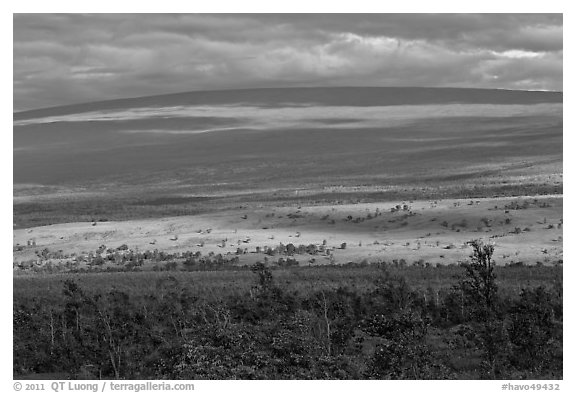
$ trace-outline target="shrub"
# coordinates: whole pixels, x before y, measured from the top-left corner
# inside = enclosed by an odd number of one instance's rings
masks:
[[[553,294],[542,287],[534,289],[523,289],[519,299],[515,301],[510,311],[510,323],[508,329],[512,350],[508,359],[514,368],[521,370],[526,370],[530,373],[527,375],[540,377],[547,372],[553,372],[562,368],[562,325],[561,314],[557,315],[557,310],[561,310],[562,304],[561,299],[555,298]]]

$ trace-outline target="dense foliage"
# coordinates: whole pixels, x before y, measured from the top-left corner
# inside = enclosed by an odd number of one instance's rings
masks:
[[[56,299],[14,296],[14,376],[54,373],[75,378],[170,379],[387,379],[562,378],[562,281],[549,286],[525,287],[502,295],[493,265],[491,246],[473,242],[474,255],[452,287],[442,291],[413,287],[402,274],[391,274],[385,263],[374,269],[371,287],[363,288],[342,282],[338,285],[309,287],[306,291],[277,283],[279,269],[272,270],[261,262],[252,266],[253,284],[243,292],[221,289],[217,293],[198,293],[176,275],[159,275],[154,285],[135,293],[115,288],[107,289],[85,288],[77,280],[67,279],[62,282],[62,296]],[[358,272],[372,267],[356,267]]]

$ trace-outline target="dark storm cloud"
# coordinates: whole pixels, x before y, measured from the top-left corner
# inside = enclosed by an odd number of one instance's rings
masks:
[[[440,14],[317,14],[301,15],[279,14],[240,15],[156,14],[128,15],[116,14],[82,15],[21,14],[14,16],[14,106],[18,110],[98,100],[204,89],[286,86],[335,85],[383,85],[456,86],[562,90],[562,15]]]

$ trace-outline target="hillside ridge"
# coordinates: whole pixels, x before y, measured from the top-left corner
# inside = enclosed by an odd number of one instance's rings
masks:
[[[563,92],[514,90],[444,87],[353,87],[299,87],[242,89],[195,91],[99,101],[14,112],[13,120],[21,120],[49,116],[89,112],[99,110],[154,106],[195,105],[204,105],[249,104],[257,106],[267,106],[308,103],[317,105],[336,106],[382,106],[468,103],[473,104],[518,104],[563,103]]]

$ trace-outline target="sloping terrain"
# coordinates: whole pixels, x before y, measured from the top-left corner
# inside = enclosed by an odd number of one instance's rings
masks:
[[[171,179],[186,185],[201,183],[241,183],[249,180],[253,184],[287,183],[291,185],[317,181],[338,183],[360,177],[366,180],[438,175],[439,170],[446,174],[459,173],[488,165],[502,165],[557,160],[561,158],[562,119],[561,94],[546,93],[443,89],[366,89],[291,89],[201,93],[177,96],[155,97],[76,107],[78,112],[70,113],[71,108],[27,112],[14,115],[14,180],[16,184],[87,184],[107,182],[148,183]]]
[[[418,196],[449,197],[562,193],[562,93],[463,89],[401,88],[295,88],[202,92],[119,100],[18,113],[14,115],[14,210],[16,227],[96,219],[127,219],[198,213],[202,211],[237,207],[248,201],[293,201],[307,204],[314,200],[351,200],[368,196],[375,200],[413,199]]]

